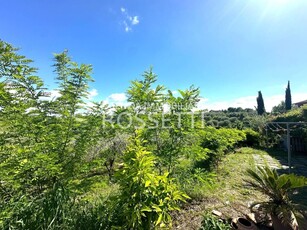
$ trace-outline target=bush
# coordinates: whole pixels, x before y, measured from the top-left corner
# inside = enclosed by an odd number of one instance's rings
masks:
[[[201,224],[202,224],[200,230],[231,230],[232,228],[230,224],[226,223],[220,219],[219,219],[216,217],[208,214],[206,215],[205,215],[203,220]]]
[[[122,209],[122,204],[117,200],[118,196],[114,194],[112,197],[108,197],[104,199],[100,199],[94,203],[85,202],[81,202],[77,205],[75,207],[73,214],[73,218],[74,222],[71,229],[78,230],[82,230],[86,229],[89,230],[112,229],[116,226],[121,226],[124,224],[121,215]]]
[[[238,146],[238,144],[246,139],[245,133],[240,130],[227,128],[223,128],[217,129],[213,127],[207,127],[203,130],[199,131],[199,135],[200,135],[202,140],[200,146],[207,150],[208,155],[207,158],[195,163],[196,167],[208,169],[213,166],[217,166],[222,157],[227,153],[234,150],[234,148]]]
[[[302,108],[303,112],[303,116],[305,121],[307,120],[307,105],[304,105]]]
[[[246,140],[242,141],[242,144],[249,147],[255,147],[259,146],[260,142],[260,134],[258,132],[254,131],[251,129],[246,129],[242,131],[244,132],[246,136]]]
[[[123,170],[118,175],[119,181],[122,191],[122,193],[119,199],[122,205],[122,218],[126,223],[124,227],[127,229],[152,229],[157,226],[164,227],[171,227],[172,223],[170,212],[175,210],[179,210],[178,204],[180,201],[184,202],[189,197],[179,190],[173,179],[169,178],[169,173],[164,173],[162,176],[155,172],[154,167],[155,156],[151,152],[146,150],[143,146],[144,142],[140,141],[140,135],[138,135],[132,142],[124,156],[124,163]]]
[[[292,225],[296,220],[296,218],[300,216],[304,216],[304,211],[303,211],[306,207],[300,204],[295,204],[292,200],[291,196],[296,189],[306,187],[307,185],[307,178],[303,176],[298,176],[294,174],[283,174],[279,175],[276,169],[272,169],[267,166],[263,167],[259,167],[258,166],[256,170],[248,169],[247,174],[249,178],[246,182],[249,187],[261,192],[269,198],[268,200],[256,202],[252,204],[251,209],[253,211],[257,211],[259,210],[266,215],[270,215],[273,221],[273,225],[274,229],[297,229]],[[279,227],[283,226],[284,228]]]
[[[298,108],[294,108],[288,111],[287,113],[276,116],[274,120],[272,121],[281,122],[296,122],[305,121],[307,120],[305,115],[306,107],[302,106],[304,107]]]
[[[203,198],[211,191],[215,188],[216,184],[216,174],[213,172],[209,172],[204,169],[200,168],[190,168],[186,170],[183,168],[180,170],[179,166],[177,170],[176,178],[181,186],[181,189],[192,199],[200,200]]]

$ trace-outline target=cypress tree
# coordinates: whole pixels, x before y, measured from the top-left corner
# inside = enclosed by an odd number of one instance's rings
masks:
[[[287,110],[291,110],[292,104],[291,94],[290,85],[290,81],[288,81],[288,83],[285,93],[285,109]]]
[[[258,115],[263,115],[265,112],[265,108],[263,99],[261,91],[258,91],[257,104],[257,111]]]

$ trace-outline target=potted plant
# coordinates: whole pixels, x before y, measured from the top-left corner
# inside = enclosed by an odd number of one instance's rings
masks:
[[[302,211],[304,208],[300,205],[292,203],[290,196],[289,196],[294,189],[302,187],[307,186],[307,178],[302,176],[298,176],[293,174],[286,174],[278,175],[277,171],[267,166],[263,167],[259,167],[255,170],[247,169],[247,174],[249,175],[250,179],[246,181],[248,185],[257,190],[261,192],[269,197],[269,201],[259,202],[255,202],[251,207],[252,211],[256,207],[264,213],[270,215],[272,220],[272,224],[274,229],[281,230],[296,229],[298,228],[297,219],[297,214],[300,213],[304,215]]]

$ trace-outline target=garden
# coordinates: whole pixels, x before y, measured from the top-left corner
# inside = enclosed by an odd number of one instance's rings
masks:
[[[157,76],[150,67],[139,79],[132,81],[126,92],[129,106],[111,106],[102,102],[89,102],[89,85],[92,80],[92,65],[75,63],[66,51],[54,55],[53,65],[58,96],[52,96],[37,72],[32,61],[28,59],[9,43],[0,40],[0,229],[127,229],[243,229],[240,222],[242,218],[255,228],[294,229],[306,229],[306,196],[307,176],[282,173],[270,166],[273,161],[278,167],[282,166],[268,147],[276,147],[276,135],[265,135],[265,122],[285,119],[306,120],[306,107],[295,109],[286,114],[272,115],[259,115],[253,109],[230,108],[226,111],[209,111],[196,110],[200,98],[200,89],[192,85],[188,89],[178,90],[179,95],[174,95],[172,91],[159,84]],[[303,127],[300,135],[306,135]],[[277,155],[284,154],[279,148]]]

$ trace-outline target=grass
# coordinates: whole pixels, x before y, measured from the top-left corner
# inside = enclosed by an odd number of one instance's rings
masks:
[[[118,193],[119,189],[119,185],[118,184],[109,182],[108,177],[107,175],[99,175],[95,176],[81,179],[76,179],[70,183],[70,189],[75,192],[78,196],[77,197],[82,200],[94,203],[98,200],[104,198],[106,198],[114,194]]]
[[[250,168],[254,169],[257,164],[273,164],[276,166],[280,166],[279,157],[275,158],[277,153],[275,151],[275,155],[271,155],[271,152],[249,148],[239,148],[234,153],[228,154],[222,159],[216,172],[217,176],[214,181],[214,185],[209,188],[202,188],[202,191],[195,191],[200,189],[197,185],[194,192],[202,196],[202,199],[194,200],[191,203],[187,204],[179,214],[175,216],[174,227],[177,229],[199,229],[204,213],[207,213],[213,210],[217,210],[223,213],[223,217],[227,219],[246,215],[250,212],[249,205],[256,201],[264,201],[268,198],[261,193],[247,187],[244,181],[248,179],[245,171]],[[293,200],[297,203],[306,205],[307,199],[307,188],[299,189],[299,193],[293,196]],[[258,155],[259,159],[257,163],[255,162],[254,155]]]
[[[234,153],[228,154],[222,159],[216,172],[217,177],[215,178],[214,185],[209,189],[205,189],[202,191],[197,191],[204,196],[201,200],[192,201],[183,208],[179,215],[175,217],[174,225],[176,229],[198,229],[201,223],[203,214],[209,212],[212,210],[217,210],[223,213],[224,218],[226,219],[245,215],[249,213],[249,205],[256,201],[268,199],[259,192],[250,189],[246,186],[244,181],[248,178],[245,171],[249,168],[255,168],[255,163],[253,154],[257,154],[264,158],[264,156],[269,154],[267,152],[250,148],[240,148]]]
[[[260,199],[265,199],[262,194],[250,189],[246,186],[245,181],[249,178],[246,174],[246,170],[250,168],[255,169],[255,162],[253,154],[257,154],[263,157],[268,154],[266,152],[249,148],[242,148],[237,150],[234,154],[230,154],[225,157],[220,164],[217,173],[218,176],[215,189],[211,194],[207,195],[213,197],[222,205],[213,208],[225,209],[225,213],[226,217],[233,217],[230,215],[237,215],[248,212],[249,206],[254,202]],[[230,214],[227,216],[228,212]]]

